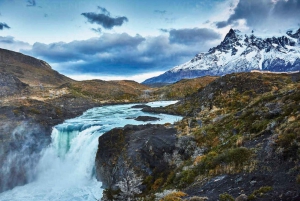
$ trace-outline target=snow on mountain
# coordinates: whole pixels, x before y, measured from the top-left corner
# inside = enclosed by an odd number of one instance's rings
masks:
[[[175,67],[161,75],[148,79],[142,83],[144,84],[165,83],[172,83],[182,79],[186,79],[209,75],[222,75],[235,72],[248,72],[254,70],[259,70],[275,72],[300,71],[300,27],[294,34],[293,31],[287,31],[286,36],[267,38],[263,39],[255,36],[253,33],[250,35],[243,35],[240,31],[231,29],[220,44],[207,52],[198,54],[191,60],[181,65]]]

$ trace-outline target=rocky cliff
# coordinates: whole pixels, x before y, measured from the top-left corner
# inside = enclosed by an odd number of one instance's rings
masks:
[[[143,175],[144,178],[151,175],[163,173],[165,171],[169,168],[169,164],[164,159],[164,154],[172,154],[175,149],[176,135],[176,130],[172,128],[168,128],[162,125],[149,125],[133,126],[129,125],[122,128],[116,128],[102,135],[99,139],[98,149],[96,157],[96,168],[97,178],[102,181],[104,187],[109,188],[116,189],[116,184],[124,177],[123,173],[131,169],[135,170],[139,175]]]

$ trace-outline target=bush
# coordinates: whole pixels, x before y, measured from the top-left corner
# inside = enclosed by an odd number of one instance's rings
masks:
[[[239,166],[248,161],[248,160],[251,155],[251,151],[244,147],[238,147],[240,148],[231,149],[222,154],[218,155],[214,160],[214,166],[217,166],[218,164],[225,163],[230,164],[228,163],[233,163],[237,166]]]
[[[185,196],[187,195],[183,192],[179,191],[177,192],[175,192],[168,195],[162,199],[160,200],[163,201],[179,201],[183,200],[180,198]]]
[[[164,180],[162,179],[164,178],[160,178],[156,179],[154,183],[151,187],[151,189],[155,191],[162,185]]]
[[[209,155],[203,161],[203,163],[205,163],[206,168],[209,169],[215,168],[216,166],[224,163],[227,164],[233,164],[237,166],[241,166],[242,165],[249,160],[250,157],[252,153],[250,150],[244,147],[240,147],[236,148],[228,150],[221,154],[213,156],[213,158],[210,158]]]
[[[222,201],[234,201],[234,199],[231,195],[227,193],[224,193],[219,195],[219,200]]]
[[[262,186],[264,187],[260,187],[257,191],[256,189],[252,194],[248,196],[248,200],[253,200],[258,197],[261,197],[266,193],[274,189],[270,186]]]
[[[160,193],[156,194],[156,198],[157,197],[159,201],[182,201],[182,197],[186,196],[186,194],[184,192],[172,190],[167,190],[162,193]],[[161,197],[163,198],[160,198]]]
[[[178,183],[178,187],[180,188],[184,188],[185,187],[193,182],[196,176],[195,171],[193,170],[186,170],[182,172],[181,173],[176,179],[175,177],[175,183]]]

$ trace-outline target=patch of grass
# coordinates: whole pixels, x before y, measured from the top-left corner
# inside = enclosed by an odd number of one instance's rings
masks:
[[[174,182],[179,188],[183,188],[187,186],[193,182],[196,176],[196,174],[194,170],[192,169],[190,170],[186,170],[181,172],[179,176],[175,177]]]
[[[174,192],[167,195],[159,201],[182,201],[182,199],[180,199],[188,194],[183,193],[185,192],[179,191],[178,192]]]
[[[31,108],[29,111],[30,113],[35,114],[41,114],[41,113],[38,109],[34,108]]]
[[[219,195],[219,200],[222,201],[234,201],[234,199],[231,195],[227,193],[224,193]]]
[[[264,119],[262,120],[258,120],[254,121],[252,125],[251,124],[250,132],[253,133],[258,133],[264,130],[264,128],[265,130],[269,122],[269,121]]]
[[[257,190],[253,191],[253,193],[248,196],[248,200],[254,200],[258,197],[263,197],[265,193],[266,193],[273,190],[274,189],[270,186],[264,186],[262,187],[261,187]]]
[[[252,151],[244,147],[237,147],[239,148],[234,148],[226,151],[220,154],[218,154],[215,152],[211,152],[204,157],[201,161],[196,167],[197,171],[201,174],[209,173],[213,175],[217,173],[233,173],[241,171],[246,164],[250,164],[250,159],[252,155]]]
[[[164,179],[162,178],[158,178],[158,180],[157,178],[151,187],[151,189],[155,191],[159,189],[157,188],[160,188],[164,181]]]

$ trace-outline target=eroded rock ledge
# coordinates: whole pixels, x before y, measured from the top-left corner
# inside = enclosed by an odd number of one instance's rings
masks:
[[[176,130],[173,128],[169,128],[162,125],[154,125],[149,124],[137,126],[128,125],[123,128],[116,128],[106,133],[99,137],[99,143],[96,158],[96,169],[97,179],[102,181],[104,188],[116,189],[116,183],[122,179],[123,172],[129,169],[133,169],[138,174],[144,176],[148,176],[154,173],[165,172],[169,165],[164,159],[164,154],[171,154],[175,150],[176,136]]]

